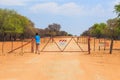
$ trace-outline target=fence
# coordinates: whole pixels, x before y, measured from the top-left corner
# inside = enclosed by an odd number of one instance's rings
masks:
[[[32,44],[31,45],[32,40],[27,40],[29,39],[25,40],[27,39],[24,40],[20,41],[22,40],[12,41],[1,41],[0,44],[0,52],[1,54],[15,52],[13,53],[18,53],[31,52]]]
[[[100,38],[91,38],[91,42],[90,40],[91,46],[91,50],[95,51],[99,50],[97,51],[104,51],[102,50],[106,51],[109,51],[110,49],[111,44],[111,40],[110,39]],[[120,46],[120,40],[114,40],[113,47],[112,51],[113,50],[118,50],[119,52],[120,48],[119,44]]]
[[[89,52],[90,54],[90,45],[88,45],[89,39],[88,41],[88,37],[67,37],[61,36],[63,37],[58,36],[60,37],[51,37],[53,38],[49,37],[43,38],[41,39],[40,50],[42,52]],[[33,39],[23,39],[25,40],[10,41],[1,41],[0,44],[0,52],[1,54],[6,53],[19,53],[34,52],[35,48],[35,44]]]
[[[55,51],[68,52],[88,52],[88,47],[87,43],[86,45],[82,43],[78,43],[78,37],[55,37],[51,38],[48,38],[48,40],[46,40],[47,44],[46,42],[44,46],[41,46],[41,51]],[[50,43],[51,42],[53,43]]]

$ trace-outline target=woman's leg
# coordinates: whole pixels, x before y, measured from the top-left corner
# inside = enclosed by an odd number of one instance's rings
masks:
[[[39,48],[39,44],[36,44],[36,53],[40,54],[38,53],[40,53]]]
[[[34,53],[37,53],[38,49],[38,44],[36,44],[36,52]]]
[[[40,52],[39,48],[40,44],[38,44],[37,51],[38,49],[38,54],[40,54]]]

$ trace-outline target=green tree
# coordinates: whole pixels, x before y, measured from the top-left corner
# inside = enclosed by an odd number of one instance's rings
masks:
[[[60,24],[53,23],[53,24],[48,25],[49,32],[51,36],[57,36],[59,34],[61,26],[60,25]]]
[[[17,37],[22,34],[26,35],[28,35],[24,37],[27,37],[34,34],[35,30],[33,22],[24,16],[21,15],[16,12],[17,11],[5,9],[0,9],[0,30],[1,34],[0,35],[4,34],[8,35],[12,35],[15,41],[16,37]]]
[[[15,11],[11,10],[4,9],[6,10],[0,10],[1,12],[0,16],[2,17],[0,21],[1,23],[1,31],[4,31],[4,33],[23,33],[23,26],[22,28],[21,23],[18,17],[18,15]]]
[[[114,6],[115,11],[117,14],[119,18],[120,16],[120,3],[118,3],[118,4]]]
[[[104,30],[106,28],[106,24],[105,23],[101,23],[99,24],[97,23],[93,25],[89,30],[90,35],[95,37],[99,37],[97,38],[102,37],[103,37],[105,33]]]
[[[48,25],[48,29],[52,31],[60,31],[61,26],[60,25],[60,24],[53,23],[53,24]]]
[[[110,38],[111,36],[115,39],[116,37],[117,39],[120,33],[120,19],[119,18],[115,18],[113,19],[109,19],[107,22],[107,27],[108,25],[107,31],[108,29],[107,33]]]

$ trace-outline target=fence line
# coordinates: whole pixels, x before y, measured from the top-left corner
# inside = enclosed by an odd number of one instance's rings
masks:
[[[46,37],[41,39],[42,46],[44,44],[43,48],[41,49],[42,53],[43,51],[46,52],[48,52],[44,50],[48,43],[53,43],[53,41],[58,48],[60,52],[64,52],[62,51],[67,52],[87,52],[91,49],[85,50],[81,47],[81,43],[82,44],[86,45],[86,47],[90,45],[87,45],[88,41],[88,37],[77,37],[79,38],[75,37],[69,37],[71,36],[67,37],[62,37],[64,36],[60,37],[52,37],[54,38]],[[35,48],[34,44],[35,46],[35,44],[33,39],[29,41],[25,39],[17,41],[15,41],[11,40],[13,41],[4,41],[0,42],[1,46],[1,50],[2,52],[0,53],[13,53],[13,52],[21,50],[22,54],[28,45],[28,48],[29,46],[28,50],[33,53]],[[70,46],[68,45],[72,42],[70,41],[74,42],[74,43],[77,47],[78,45],[79,51],[74,51],[76,50],[71,51],[67,51],[66,48],[66,47],[69,48],[66,46]],[[67,40],[67,42],[65,46],[64,46],[62,50],[59,44],[58,45],[58,40],[56,42],[56,39],[67,39],[69,38],[71,40]],[[6,49],[7,46],[9,49]],[[30,46],[31,44],[31,48]],[[5,48],[5,52],[4,50]],[[80,40],[82,41],[79,41]],[[54,50],[53,51],[54,53]]]

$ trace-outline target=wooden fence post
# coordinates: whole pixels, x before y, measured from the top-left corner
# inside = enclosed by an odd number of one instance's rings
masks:
[[[34,53],[34,39],[32,37],[31,48],[31,52]]]
[[[99,37],[99,39],[99,52],[100,50],[101,41]]]
[[[88,38],[88,52],[90,55],[90,35]]]
[[[104,37],[104,50],[106,50],[106,39]]]
[[[4,39],[2,42],[2,53],[4,53]]]
[[[94,37],[94,52],[95,50],[95,42],[96,42]]]
[[[113,37],[111,40],[110,50],[110,54],[112,54],[113,44]]]
[[[3,35],[2,44],[2,55],[4,52],[4,47],[5,37],[3,32],[2,37]]]

